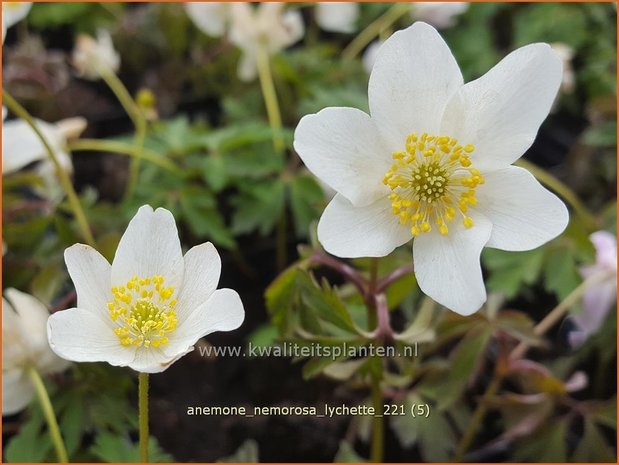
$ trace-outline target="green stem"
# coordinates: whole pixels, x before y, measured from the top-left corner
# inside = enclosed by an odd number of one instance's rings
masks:
[[[139,442],[140,460],[143,464],[149,462],[148,450],[149,432],[149,406],[148,401],[149,379],[149,373],[139,373]]]
[[[54,411],[48,394],[42,379],[35,367],[31,366],[28,370],[29,376],[37,394],[43,413],[47,422],[51,438],[54,445],[59,463],[68,463],[68,456]]]
[[[588,211],[587,207],[583,204],[575,192],[562,182],[547,171],[524,159],[521,159],[514,164],[529,171],[543,184],[554,191],[566,201],[582,219],[586,224],[589,229],[597,229],[597,221],[594,215]]]
[[[348,60],[352,60],[376,37],[384,30],[392,26],[400,17],[409,12],[411,8],[410,3],[407,2],[403,3],[396,3],[381,16],[370,24],[343,50],[342,55],[343,59]]]
[[[372,435],[371,442],[370,461],[374,463],[381,463],[384,459],[384,419],[382,415],[383,413],[383,399],[380,384],[380,377],[376,376],[375,378],[373,375],[371,388],[372,396],[372,403],[375,410],[375,414],[372,419]]]
[[[268,52],[264,44],[258,42],[257,47],[257,65],[260,83],[270,125],[273,132],[273,144],[275,151],[279,154],[283,154],[285,147],[284,141],[282,135],[282,119],[270,65],[270,60]]]
[[[467,428],[463,436],[457,446],[453,461],[458,462],[462,461],[465,454],[469,449],[473,442],[482,424],[488,409],[488,402],[499,391],[502,381],[502,377],[497,369],[495,371],[494,376],[487,388],[474,413],[470,423]]]
[[[133,123],[135,128],[135,135],[134,144],[136,148],[136,152],[141,152],[143,149],[147,127],[146,120],[142,112],[122,82],[112,70],[107,68],[99,70],[102,78],[114,93]],[[131,198],[136,187],[138,180],[141,157],[137,156],[131,159],[129,174],[129,178],[125,195],[126,199]]]
[[[3,101],[10,110],[16,115],[25,121],[34,131],[44,146],[55,168],[59,180],[66,194],[70,206],[77,221],[82,235],[87,244],[93,247],[96,246],[94,238],[78,197],[74,189],[68,174],[62,167],[53,149],[42,132],[38,127],[31,115],[9,94],[4,90],[2,91]]]
[[[596,286],[609,279],[616,279],[616,273],[607,270],[603,270],[590,276],[586,279],[578,286],[561,302],[553,309],[534,327],[533,332],[536,336],[541,336],[544,334],[561,319],[570,308],[583,297],[586,291]],[[525,342],[521,342],[511,353],[509,357],[512,360],[521,359],[525,354],[529,347]]]
[[[171,161],[158,153],[147,149],[137,150],[135,146],[121,142],[115,141],[92,139],[79,139],[69,143],[68,148],[72,151],[84,151],[107,152],[127,155],[131,157],[138,157],[157,165],[176,174],[182,175],[183,171]]]

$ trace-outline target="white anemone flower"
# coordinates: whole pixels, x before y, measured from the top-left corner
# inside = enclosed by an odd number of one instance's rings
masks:
[[[468,9],[469,5],[467,2],[417,2],[413,4],[411,12],[413,19],[429,23],[438,29],[444,29],[452,26],[456,24],[457,17]]]
[[[251,81],[257,77],[257,55],[259,51],[259,47],[263,47],[270,55],[274,54],[295,43],[303,37],[304,31],[304,25],[300,11],[284,11],[285,4],[280,2],[261,3],[255,7],[248,3],[242,2],[234,2],[230,4],[232,19],[229,36],[230,41],[242,50],[242,55],[238,70],[238,77],[244,81]]]
[[[359,5],[355,2],[320,2],[316,4],[316,20],[321,29],[329,32],[350,33],[355,32],[359,14]]]
[[[512,52],[485,75],[465,85],[460,70],[447,45],[433,27],[419,22],[405,30],[397,32],[382,45],[369,80],[369,115],[354,108],[329,108],[302,118],[295,132],[294,148],[311,171],[338,192],[323,213],[318,226],[318,238],[327,251],[339,257],[381,257],[413,239],[415,276],[422,291],[444,306],[466,316],[479,309],[487,298],[479,262],[483,246],[512,251],[522,251],[538,247],[561,233],[568,223],[568,210],[559,199],[540,185],[528,171],[511,165],[530,147],[542,122],[546,118],[561,81],[561,61],[547,44],[532,44]]]
[[[230,8],[230,4],[225,2],[186,2],[184,7],[188,16],[198,29],[207,35],[214,37],[220,37],[224,35],[231,17]]]
[[[581,314],[572,316],[571,319],[577,329],[568,334],[568,338],[572,347],[577,347],[581,345],[592,335],[599,331],[608,313],[614,306],[617,296],[617,240],[615,235],[606,231],[598,231],[590,235],[590,239],[596,250],[595,264],[581,268],[580,273],[586,279],[598,274],[607,273],[608,278],[587,290],[583,298],[583,310]]]
[[[221,268],[220,258],[212,243],[205,243],[192,248],[183,256],[174,218],[168,210],[160,208],[155,211],[149,206],[142,206],[131,221],[119,244],[112,266],[93,248],[78,243],[65,251],[65,261],[77,293],[77,307],[56,313],[49,318],[48,335],[51,347],[60,357],[77,362],[90,362],[103,361],[115,366],[127,366],[139,372],[154,373],[163,371],[179,358],[192,350],[195,343],[202,337],[216,331],[230,331],[239,327],[244,319],[244,310],[239,295],[232,289],[217,289]]]
[[[6,30],[25,18],[28,14],[32,6],[32,2],[2,2],[2,42],[4,42]]]
[[[34,169],[43,179],[46,187],[45,196],[52,198],[58,197],[61,191],[56,175],[55,168],[43,144],[37,135],[27,122],[21,119],[14,119],[2,123],[2,175],[8,175],[18,171],[35,162],[39,162]],[[66,149],[67,140],[78,137],[86,127],[86,120],[80,117],[64,119],[53,124],[41,120],[35,119],[36,124],[46,138],[58,159],[62,168],[70,174],[74,171],[71,158]]]
[[[120,56],[115,49],[109,31],[102,29],[98,29],[96,38],[85,34],[81,34],[77,37],[74,49],[72,53],[72,64],[76,69],[79,76],[91,80],[96,80],[100,78],[102,73],[110,71],[117,73],[120,67]]]
[[[33,296],[11,288],[5,291],[2,301],[2,407],[3,415],[10,415],[18,412],[27,406],[33,398],[35,391],[28,374],[28,369],[35,368],[41,375],[45,375],[61,372],[69,366],[68,362],[58,357],[50,348],[47,338],[46,329],[49,313],[46,307]]]

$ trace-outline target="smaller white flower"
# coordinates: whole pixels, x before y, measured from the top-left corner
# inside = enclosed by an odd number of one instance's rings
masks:
[[[98,30],[96,39],[91,36],[84,34],[79,35],[76,40],[75,46],[72,55],[72,62],[77,71],[79,76],[91,80],[96,80],[100,78],[102,72],[111,71],[115,73],[120,69],[120,57],[114,47],[110,33],[106,30]]]
[[[18,412],[27,406],[34,396],[34,389],[29,378],[28,369],[34,367],[42,375],[61,372],[69,366],[68,362],[60,358],[52,352],[47,340],[46,329],[49,312],[42,303],[32,296],[11,288],[5,291],[2,301],[2,403],[3,415],[10,415]]]
[[[596,250],[596,261],[594,265],[586,267],[580,269],[582,277],[586,279],[599,273],[608,272],[610,276],[599,284],[587,290],[583,299],[584,312],[571,318],[577,329],[569,334],[568,338],[572,347],[577,347],[584,343],[589,337],[599,331],[608,313],[616,301],[617,295],[616,277],[617,269],[617,241],[616,236],[606,231],[597,231],[591,235],[590,239]]]
[[[284,11],[285,4],[279,2],[261,3],[256,7],[244,2],[233,2],[231,6],[232,21],[229,36],[230,41],[242,50],[242,55],[238,70],[238,77],[244,81],[251,81],[257,77],[257,59],[258,47],[263,47],[272,55],[293,44],[302,38],[304,31],[304,25],[300,11]]]
[[[35,169],[45,182],[46,188],[45,193],[47,197],[56,198],[59,194],[59,188],[54,165],[40,139],[27,122],[21,119],[15,119],[3,122],[2,129],[3,146],[2,151],[2,175],[8,175],[18,171],[35,162],[39,162]],[[67,140],[79,136],[86,126],[86,120],[79,117],[62,120],[54,124],[35,119],[36,124],[50,144],[63,169],[69,173],[73,173],[73,168],[71,158],[66,149]]]
[[[25,18],[28,14],[32,6],[32,2],[2,2],[2,43],[5,40],[6,30]]]
[[[355,2],[320,2],[316,4],[316,20],[321,29],[329,32],[350,33],[355,32],[359,14],[359,5]]]
[[[566,44],[562,43],[552,43],[550,45],[563,62],[563,74],[561,86],[561,90],[566,93],[570,93],[573,92],[575,84],[575,76],[572,65],[572,60],[575,54],[574,50]]]
[[[199,30],[208,35],[214,37],[220,37],[224,35],[231,17],[230,10],[230,4],[223,2],[188,2],[184,4],[187,15]]]
[[[193,345],[202,337],[216,331],[230,331],[239,327],[244,319],[244,310],[239,295],[231,289],[217,289],[222,264],[215,248],[210,242],[192,248],[183,256],[174,218],[168,210],[160,208],[155,211],[149,206],[142,206],[131,221],[120,241],[112,265],[94,249],[78,243],[65,251],[65,261],[77,293],[77,307],[56,313],[49,318],[48,335],[51,347],[60,357],[77,362],[91,362],[104,361],[115,366],[127,366],[139,372],[152,373],[163,371],[178,359],[193,349]]]
[[[438,29],[444,29],[455,25],[457,16],[465,12],[470,5],[466,2],[421,2],[414,3],[411,13],[413,19],[426,22],[432,25]]]

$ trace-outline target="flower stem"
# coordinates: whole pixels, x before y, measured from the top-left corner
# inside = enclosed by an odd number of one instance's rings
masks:
[[[525,159],[521,159],[514,164],[527,170],[533,174],[535,178],[562,197],[567,203],[571,205],[574,210],[586,224],[589,229],[597,229],[597,221],[595,217],[581,201],[574,191],[550,173]]]
[[[380,377],[376,376],[373,376],[371,390],[372,398],[372,402],[375,412],[375,414],[372,419],[372,433],[370,457],[370,461],[374,463],[379,463],[383,462],[384,456],[384,420],[382,415],[383,411],[383,398],[380,383]]]
[[[29,376],[37,394],[44,416],[47,422],[50,435],[56,451],[57,458],[59,463],[68,463],[68,455],[61,434],[55,414],[48,394],[42,379],[35,367],[31,366],[28,370]]]
[[[471,421],[457,446],[453,461],[458,462],[462,461],[465,454],[469,449],[476,436],[478,431],[482,424],[488,409],[488,402],[498,391],[501,385],[503,377],[499,371],[495,370],[493,378],[478,404]]]
[[[148,450],[149,432],[149,405],[148,401],[149,379],[149,373],[139,373],[139,444],[140,460],[143,464],[149,462]]]
[[[264,44],[260,42],[257,45],[257,65],[260,83],[270,125],[273,132],[273,144],[275,151],[279,154],[283,154],[285,147],[281,132],[282,130],[282,119],[270,65],[270,59],[268,53]]]
[[[366,302],[367,312],[368,331],[372,331],[376,329],[378,322],[378,309],[377,302],[375,297],[378,280],[378,258],[370,258],[370,267],[369,269],[370,275],[366,300],[369,300],[369,304]]]
[[[410,11],[410,3],[396,3],[381,16],[370,24],[343,50],[342,55],[343,59],[348,60],[352,60],[376,37],[384,30],[393,25],[401,16]]]
[[[137,150],[135,146],[121,142],[116,141],[92,139],[79,139],[69,143],[68,148],[72,151],[92,151],[116,153],[141,158],[159,166],[176,174],[182,175],[183,171],[167,158],[153,151],[147,149]]]
[[[533,332],[536,336],[541,336],[563,317],[566,312],[579,300],[583,297],[584,293],[589,289],[612,277],[614,273],[608,270],[604,270],[590,276],[586,279],[578,286],[561,302],[553,309],[534,327]],[[512,361],[523,357],[526,353],[529,347],[525,342],[521,342],[511,353],[509,357]]]
[[[67,172],[63,169],[53,149],[42,132],[38,127],[31,115],[7,92],[2,90],[3,101],[12,112],[26,122],[36,134],[47,151],[48,155],[54,166],[59,180],[66,194],[70,206],[77,221],[82,235],[87,244],[93,247],[97,246],[85,215]]]
[[[133,123],[135,128],[135,134],[134,143],[135,149],[138,154],[143,150],[144,143],[146,135],[147,123],[142,111],[133,99],[125,86],[115,73],[109,68],[100,69],[100,74],[102,78],[114,93]],[[138,181],[140,163],[142,157],[136,156],[130,162],[129,178],[127,188],[125,194],[126,199],[131,198]]]

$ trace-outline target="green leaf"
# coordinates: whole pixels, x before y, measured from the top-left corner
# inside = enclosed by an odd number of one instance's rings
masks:
[[[357,453],[352,445],[346,440],[342,440],[340,443],[339,448],[334,459],[333,458],[334,463],[363,463],[368,461]]]
[[[248,233],[257,230],[264,236],[270,233],[281,216],[284,206],[284,198],[285,190],[284,183],[279,179],[271,181],[251,184],[246,186],[238,196],[232,200],[236,208],[232,220],[232,230],[235,235]]]
[[[614,147],[617,143],[617,126],[616,121],[608,121],[597,126],[591,127],[584,131],[582,138],[582,142],[587,145],[595,147]]]
[[[226,164],[223,158],[223,156],[218,153],[213,153],[213,154],[204,158],[203,167],[203,176],[208,185],[215,192],[220,192],[226,185],[228,181],[228,178],[226,170]]]
[[[482,254],[483,263],[490,271],[489,279],[487,281],[487,286],[490,291],[503,293],[508,298],[514,298],[524,286],[532,284],[537,281],[542,270],[544,255],[544,248],[540,248],[529,251],[521,252],[507,252],[495,249],[485,248]]]
[[[9,442],[4,451],[6,462],[42,462],[52,450],[52,444],[49,435],[43,429],[42,417],[34,414],[27,422],[23,424],[19,431]]]
[[[70,398],[70,403],[64,407],[63,412],[59,420],[59,424],[66,448],[69,456],[76,452],[81,443],[83,431],[83,406],[82,399],[76,396]]]
[[[487,345],[490,340],[491,334],[490,328],[481,326],[477,326],[469,331],[451,354],[451,369],[447,378],[442,385],[438,389],[437,396],[439,400],[438,407],[441,410],[448,408],[461,397],[469,381],[486,349]]]
[[[227,462],[238,463],[254,463],[259,462],[259,452],[258,443],[252,439],[248,439],[231,455],[217,460],[217,462],[221,462],[225,463]]]
[[[517,461],[552,462],[561,463],[566,462],[567,456],[567,450],[566,440],[567,426],[565,421],[550,421],[545,423],[543,427],[537,429],[534,435],[531,435],[519,441],[517,445],[514,449],[514,454],[513,458]]]
[[[321,187],[313,177],[302,175],[293,178],[290,188],[290,204],[293,216],[297,237],[303,238],[308,236],[310,224],[319,217],[325,200],[323,192]]]
[[[112,434],[108,432],[101,432],[95,440],[95,444],[91,447],[90,451],[101,460],[111,463],[118,463],[127,462],[129,463],[140,462],[139,445],[131,442],[128,438]],[[168,462],[172,462],[172,456],[164,452],[159,445],[157,439],[151,436],[148,445],[150,462],[157,463]]]
[[[602,431],[592,421],[585,421],[584,428],[584,433],[571,459],[572,461],[584,463],[599,462],[616,463],[616,456]]]
[[[544,267],[544,283],[545,287],[548,291],[555,292],[559,301],[563,300],[580,284],[582,280],[579,274],[573,249],[568,247],[562,247],[560,248],[555,248],[549,251]]]

